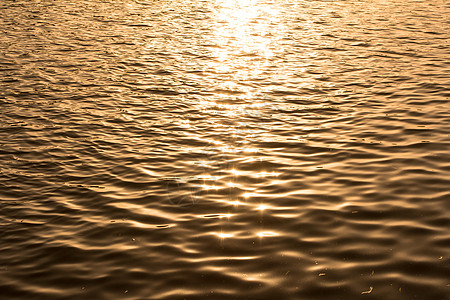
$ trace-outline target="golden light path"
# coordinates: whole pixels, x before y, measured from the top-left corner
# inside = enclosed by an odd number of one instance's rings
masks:
[[[222,93],[216,93],[213,98],[199,102],[203,110],[213,109],[219,110],[224,119],[231,119],[239,121],[251,113],[258,113],[266,104],[255,96],[262,91],[251,85],[252,80],[259,77],[268,70],[275,52],[279,45],[283,30],[278,19],[280,12],[275,5],[256,0],[216,0],[214,7],[214,20],[215,24],[212,44],[217,46],[212,49],[214,59],[208,66],[212,73],[224,75],[216,84]],[[259,199],[266,199],[271,196],[265,197],[252,187],[238,181],[240,176],[247,176],[255,178],[276,177],[281,173],[259,170],[244,171],[233,168],[221,171],[230,175],[232,179],[226,183],[224,187],[205,182],[200,188],[204,190],[213,190],[237,187],[248,192],[243,193],[239,199],[230,199],[226,202],[232,207],[248,206],[252,213],[262,213],[266,210],[270,210],[271,206],[264,203],[253,203],[249,201],[253,195],[257,195]],[[222,124],[219,118],[212,127],[220,131],[219,136],[227,135],[236,138],[234,142],[225,142],[213,139],[210,143],[217,146],[222,153],[254,154],[250,160],[255,160],[258,149],[251,146],[250,132],[245,129],[245,122],[241,122],[237,125]],[[237,237],[238,232],[221,232],[211,233],[222,239]],[[261,238],[277,236],[277,232],[260,230],[253,235]],[[227,222],[234,215],[230,214],[224,221]],[[242,143],[248,146],[242,147]],[[211,175],[205,174],[205,178]],[[240,146],[235,142],[239,142]]]

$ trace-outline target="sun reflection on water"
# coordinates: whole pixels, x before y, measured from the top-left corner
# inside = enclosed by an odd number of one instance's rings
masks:
[[[217,52],[219,61],[226,61],[229,57],[230,53],[237,51],[248,54],[256,54],[266,58],[273,55],[271,44],[274,37],[269,24],[277,23],[278,11],[266,5],[260,5],[259,1],[255,0],[239,0],[235,1],[225,0],[218,0],[219,9],[216,13],[216,17],[217,23],[223,25],[217,27],[216,36],[217,42],[222,48]]]
[[[215,24],[212,44],[217,46],[213,49],[213,55],[216,59],[212,62],[210,66],[216,74],[232,75],[223,77],[219,87],[224,90],[238,90],[244,93],[244,97],[252,96],[253,88],[240,84],[243,81],[248,81],[262,73],[270,63],[270,59],[274,56],[281,37],[279,25],[276,27],[272,24],[278,24],[279,12],[274,6],[260,3],[258,0],[238,0],[234,1],[226,0],[216,0],[216,8],[214,12]]]
[[[271,231],[262,231],[257,233],[257,236],[261,238],[267,237],[271,237],[278,236],[279,234],[275,232]]]
[[[257,208],[257,210],[263,211],[269,208],[269,206],[264,204],[260,204]]]
[[[226,233],[220,232],[222,233],[216,233],[217,236],[222,239],[233,237],[235,235],[232,233]]]
[[[257,189],[269,177],[277,177],[282,173],[260,168],[257,163],[263,160],[259,149],[251,144],[269,129],[263,127],[257,128],[248,124],[246,119],[263,116],[268,103],[262,96],[262,88],[252,84],[256,78],[269,73],[281,39],[283,30],[278,20],[280,16],[276,6],[256,0],[215,0],[213,14],[213,34],[209,43],[215,46],[210,48],[212,60],[208,63],[208,71],[215,76],[213,94],[200,100],[197,104],[200,110],[212,117],[204,122],[211,128],[210,136],[204,138],[201,142],[206,142],[211,146],[201,166],[208,168],[202,177],[204,182],[195,185],[208,195],[218,193],[226,199],[214,199],[220,203],[228,205],[230,211],[246,208],[262,212],[271,208],[270,204],[262,204],[261,200],[271,196]],[[233,232],[210,232],[222,239],[237,237]],[[270,231],[262,231],[253,235],[260,238],[278,235]],[[229,217],[221,222],[231,222]],[[244,164],[244,169],[238,166]],[[258,197],[258,203],[253,202]],[[219,179],[214,181],[214,176]]]

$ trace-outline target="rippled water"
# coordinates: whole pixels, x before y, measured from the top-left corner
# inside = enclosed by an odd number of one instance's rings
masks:
[[[450,284],[450,104],[450,22],[449,1],[373,0],[302,1],[298,0],[189,0],[0,1],[0,299],[277,299],[448,299]]]

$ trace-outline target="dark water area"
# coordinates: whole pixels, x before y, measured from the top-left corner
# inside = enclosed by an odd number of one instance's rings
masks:
[[[160,0],[39,0],[21,1],[1,0],[0,5],[0,299],[323,299],[450,300],[450,5],[448,1],[376,0],[303,1],[299,0]]]

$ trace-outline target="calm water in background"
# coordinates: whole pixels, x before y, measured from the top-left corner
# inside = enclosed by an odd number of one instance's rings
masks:
[[[446,0],[414,1],[363,0],[313,1],[288,0],[74,1],[0,1],[0,299],[449,299],[450,219],[450,44],[450,6]]]

